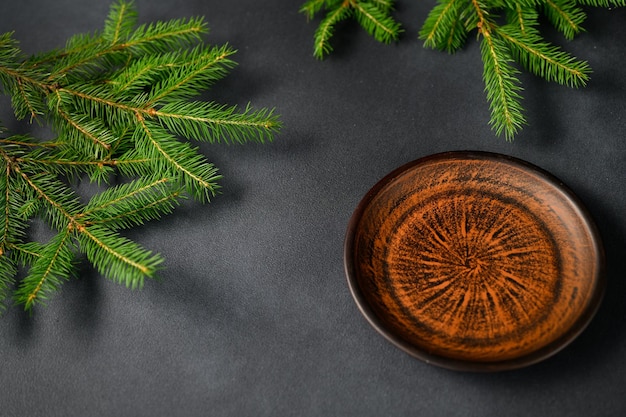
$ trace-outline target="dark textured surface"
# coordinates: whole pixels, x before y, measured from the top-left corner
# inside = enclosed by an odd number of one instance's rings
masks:
[[[423,49],[415,36],[433,1],[399,1],[397,17],[405,23],[406,34],[398,45],[381,46],[350,22],[340,28],[333,56],[321,63],[312,58],[313,25],[297,12],[300,1],[137,0],[141,22],[205,14],[211,30],[208,41],[233,45],[240,66],[207,96],[227,104],[275,106],[286,127],[278,139],[268,146],[201,146],[224,176],[223,194],[207,206],[189,204],[161,222],[133,231],[130,236],[165,256],[167,269],[141,292],[132,292],[105,280],[85,266],[81,278],[67,283],[46,309],[29,318],[14,308],[0,321],[0,416],[191,416],[328,416],[434,415],[457,416],[615,416],[626,415],[626,222],[623,215],[626,204],[626,65],[626,10],[592,11],[585,26],[589,31],[568,44],[555,34],[554,39],[591,64],[595,72],[587,88],[573,91],[523,74],[525,103],[529,124],[512,144],[494,137],[487,125],[489,109],[484,98],[479,48],[471,36],[467,48],[453,56]],[[486,375],[450,372],[424,364],[391,345],[366,323],[349,294],[342,266],[343,239],[348,221],[360,198],[378,179],[400,165],[428,154],[459,149],[487,150],[517,156],[550,171],[570,186],[582,199],[597,222],[607,250],[608,293],[594,321],[576,341],[553,358],[523,370]],[[0,32],[13,30],[28,53],[62,45],[67,36],[100,27],[108,9],[107,1],[5,1],[0,8]],[[4,98],[0,121],[17,132],[31,128],[11,122]]]

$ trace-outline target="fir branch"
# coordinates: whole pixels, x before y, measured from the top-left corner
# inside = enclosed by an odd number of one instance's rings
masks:
[[[111,160],[112,165],[114,166],[122,177],[133,178],[146,176],[150,176],[153,172],[153,163],[151,159],[140,154],[134,146],[127,151],[122,153],[117,159]],[[127,140],[132,142],[132,137]]]
[[[32,148],[51,148],[60,146],[60,143],[56,142],[37,142],[32,138],[28,136],[24,135],[15,135],[8,138],[0,138],[0,147],[4,147],[7,148],[11,146],[25,147]]]
[[[125,103],[116,99],[104,85],[81,85],[83,86],[61,87],[55,93],[55,95],[50,97],[50,106],[58,109],[63,108],[68,108],[74,110],[79,113],[104,120],[108,124],[112,124],[118,122],[122,125],[133,123],[135,114],[145,111],[142,107]]]
[[[139,57],[131,64],[121,70],[110,78],[107,83],[112,89],[114,95],[122,95],[130,97],[140,96],[150,89],[151,86],[159,80],[168,76],[168,72],[173,68],[188,65],[187,57],[181,52],[171,52],[155,55],[148,55]]]
[[[351,4],[355,11],[355,16],[362,27],[379,42],[386,43],[390,43],[397,40],[402,32],[401,26],[389,13],[390,8],[385,5],[381,8],[378,3],[354,1]]]
[[[30,310],[37,303],[43,303],[55,292],[59,289],[63,281],[68,279],[73,274],[74,266],[74,256],[71,249],[71,235],[68,229],[52,238],[50,242],[41,248],[40,256],[34,262],[27,276],[20,282],[19,287],[14,294],[14,298],[17,303],[24,305],[25,309]]]
[[[2,220],[0,224],[0,251],[3,257],[10,246],[10,245],[21,240],[25,237],[27,225],[25,221],[25,217],[22,212],[26,203],[23,195],[15,193],[16,184],[11,174],[11,170],[8,166],[0,177],[0,191],[2,194],[0,201],[0,211],[2,214]]]
[[[518,28],[520,32],[518,39],[522,39],[526,37],[530,28],[536,26],[538,22],[539,14],[535,8],[531,8],[523,7],[521,4],[517,3],[506,9],[507,20],[511,26]]]
[[[82,114],[74,115],[68,114],[62,107],[58,107],[57,112],[60,117],[55,121],[65,124],[65,126],[57,125],[57,130],[64,131],[66,135],[65,139],[72,144],[72,148],[80,150],[86,155],[92,155],[99,158],[110,154],[112,145],[117,139],[102,120]]]
[[[39,66],[45,63],[51,63],[53,64],[46,82],[52,85],[63,82],[68,83],[79,82],[84,79],[95,79],[100,77],[102,68],[110,67],[120,65],[124,62],[126,55],[124,48],[118,45],[111,45],[107,42],[97,32],[93,34],[82,34],[76,35],[68,40],[64,53],[47,58],[42,62],[36,62],[35,65]]]
[[[62,230],[72,223],[76,214],[80,212],[81,208],[78,196],[72,189],[58,179],[55,175],[45,172],[39,172],[32,175],[22,170],[19,166],[14,166],[14,171],[20,176],[19,180],[23,184],[21,188],[29,188],[39,199],[46,208],[44,212],[44,217],[53,228],[57,230]]]
[[[186,138],[213,142],[223,140],[230,140],[241,144],[250,139],[254,139],[260,142],[270,139],[281,125],[271,110],[262,109],[254,112],[249,106],[240,112],[236,106],[226,106],[210,102],[184,102],[174,101],[155,111],[152,115],[158,119],[162,126],[179,135]]]
[[[0,86],[11,98],[16,116],[36,118],[47,121],[57,136],[54,140],[37,140],[29,136],[0,137],[0,263],[0,299],[8,296],[19,264],[29,269],[26,277],[18,283],[12,297],[27,310],[49,298],[72,273],[74,263],[82,253],[102,275],[131,288],[139,288],[161,268],[163,257],[118,234],[119,230],[138,226],[171,213],[183,198],[189,196],[206,203],[219,190],[217,168],[185,140],[202,140],[213,143],[223,141],[271,140],[280,128],[278,118],[268,109],[255,110],[190,100],[224,77],[236,64],[231,58],[235,51],[229,46],[207,46],[201,38],[207,31],[206,23],[199,17],[146,24],[137,27],[137,14],[131,2],[117,1],[111,8],[102,31],[75,35],[67,41],[65,48],[25,58],[10,34],[0,35]],[[25,228],[33,217],[41,217],[56,235],[47,243],[29,242]],[[83,204],[70,182],[79,182],[85,179],[109,186]],[[110,187],[111,179],[120,179],[120,185]]]
[[[194,49],[189,55],[182,57],[186,63],[184,66],[171,66],[172,72],[163,81],[152,87],[147,101],[146,106],[153,106],[159,103],[165,98],[169,100],[178,99],[187,99],[198,95],[200,91],[204,90],[211,86],[214,82],[224,77],[236,64],[227,58],[236,52],[227,45],[221,47],[208,49]]]
[[[125,3],[116,3],[112,5],[103,30],[103,38],[108,41],[113,45],[117,44],[128,38],[131,34],[137,22],[137,18],[138,18],[136,10],[133,8],[131,3]]]
[[[537,28],[541,12],[568,41],[585,30],[582,26],[586,17],[586,11],[582,6],[611,8],[626,6],[626,0],[438,0],[427,16],[419,32],[419,39],[423,41],[424,47],[437,49],[451,53],[458,51],[466,42],[469,34],[476,31],[480,40],[485,86],[491,110],[490,122],[497,135],[502,134],[509,140],[513,139],[525,123],[520,93],[521,87],[513,60],[535,75],[570,87],[584,86],[588,80],[591,69],[586,61],[577,58],[546,41]],[[349,17],[355,17],[377,41],[391,41],[401,29],[389,13],[393,10],[394,0],[307,0],[299,10],[310,20],[322,10],[326,10],[326,17],[320,21],[314,35],[314,55],[319,59],[331,52],[330,39],[334,34],[334,27],[337,22]],[[369,16],[361,10],[375,11]],[[395,29],[383,30],[384,26]],[[386,24],[378,24],[385,19]]]
[[[218,187],[217,182],[221,177],[214,166],[206,161],[204,157],[187,143],[177,141],[163,128],[146,120],[140,119],[134,138],[138,151],[154,163],[154,172],[160,172],[178,179],[179,183],[185,186],[188,192],[198,200],[208,202],[216,194]]]
[[[0,60],[4,65],[15,62],[20,59],[21,52],[15,39],[13,39],[13,32],[9,32],[0,35]]]
[[[442,50],[452,53],[459,49],[465,42],[467,36],[467,32],[462,17],[463,5],[461,0],[440,0],[439,4],[432,9],[420,31],[419,38],[424,41],[424,46]]]
[[[478,0],[472,0],[475,10],[475,14],[478,21],[477,26],[479,32],[483,38],[481,42],[481,54],[484,65],[483,76],[487,98],[490,104],[491,114],[491,123],[497,135],[504,133],[507,140],[511,140],[525,122],[520,102],[521,98],[518,92],[521,90],[519,81],[516,76],[517,71],[510,64],[512,59],[505,45],[499,38],[495,37],[492,29],[495,24],[488,18],[483,4]]]
[[[583,9],[578,6],[576,0],[545,0],[544,7],[544,12],[556,29],[563,33],[566,39],[572,39],[583,30],[582,24],[586,18],[586,15]]]
[[[395,10],[394,1],[395,0],[370,0],[370,2],[380,9],[382,11],[386,13],[387,13],[391,12]]]
[[[123,284],[132,289],[142,288],[146,277],[152,278],[164,260],[161,256],[145,249],[136,243],[106,228],[94,225],[80,228],[78,239],[88,259],[101,274],[116,282]]]
[[[7,244],[7,250],[9,250],[11,255],[11,259],[15,261],[15,263],[23,267],[31,265],[38,259],[42,256],[43,250],[44,245],[38,242],[25,242],[27,243],[11,244]]]
[[[45,113],[45,104],[44,97],[41,91],[34,85],[17,78],[14,87],[18,92],[12,95],[12,105],[17,119],[24,119],[29,116],[31,122]]]
[[[129,58],[151,54],[166,53],[172,50],[184,49],[201,40],[201,36],[207,32],[206,22],[200,17],[186,19],[180,19],[140,26],[124,40],[120,38],[123,32],[118,33],[114,43],[107,39],[99,33],[74,35],[68,42],[65,51],[56,57],[47,57],[45,61],[53,61],[55,64],[48,79],[50,83],[58,83],[62,78],[71,83],[83,79],[98,79],[102,72],[102,68],[108,67],[113,68],[119,65],[123,65]],[[130,13],[126,13],[123,18],[130,21],[132,17]],[[122,22],[120,30],[127,26],[129,22]],[[128,7],[128,3],[120,2],[118,4]],[[44,62],[35,62],[38,66]]]
[[[17,164],[29,166],[30,170],[52,173],[56,175],[63,176],[70,180],[77,180],[83,174],[89,175],[92,181],[100,183],[106,180],[108,176],[113,174],[113,168],[116,164],[116,160],[106,159],[94,159],[95,155],[91,156],[78,154],[68,147],[61,148],[52,150],[44,148],[31,152],[22,157],[14,158]]]
[[[326,55],[333,51],[330,40],[333,36],[336,24],[346,19],[351,15],[352,11],[347,2],[345,2],[333,10],[330,10],[320,24],[314,35],[314,56],[319,59],[321,59]]]
[[[93,197],[79,216],[83,224],[87,226],[94,225],[104,225],[113,230],[141,225],[147,221],[160,219],[162,215],[171,213],[177,205],[179,199],[183,197],[183,190],[179,187],[173,186],[171,178],[158,176],[154,178],[141,178],[134,181],[111,188]]]
[[[527,70],[547,80],[552,81],[572,87],[584,86],[588,80],[591,69],[587,62],[578,60],[566,52],[555,46],[543,41],[539,33],[532,27],[526,25],[524,32],[514,26],[506,25],[497,29],[497,34],[506,41],[515,56],[516,61],[521,63]]]
[[[336,25],[347,18],[354,17],[363,28],[378,41],[384,43],[389,43],[398,39],[403,30],[400,24],[390,14],[393,10],[393,0],[329,0],[325,1],[309,0],[300,8],[300,12],[305,14],[309,20],[323,9],[327,10],[325,16],[321,21],[314,35],[314,57],[322,59],[333,50],[330,41],[333,36]]]
[[[122,46],[131,50],[134,55],[143,55],[147,53],[161,53],[190,47],[203,39],[200,37],[208,32],[208,27],[203,17],[194,17],[187,19],[177,19],[164,22],[157,22],[146,25],[139,26]]]
[[[516,75],[517,71],[510,65],[511,59],[505,46],[496,38],[486,34],[481,42],[481,53],[484,64],[483,78],[491,111],[491,123],[497,135],[504,133],[506,140],[512,140],[515,135],[525,122],[520,102],[521,97],[518,93],[521,89]]]
[[[326,0],[307,0],[301,7],[299,11],[306,15],[307,19],[310,20],[314,18],[315,14],[319,12],[322,9],[326,2]]]

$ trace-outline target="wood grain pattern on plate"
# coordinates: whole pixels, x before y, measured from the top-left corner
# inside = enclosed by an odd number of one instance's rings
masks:
[[[501,155],[479,152],[452,152],[424,158],[399,168],[375,185],[360,203],[351,220],[346,238],[345,263],[350,287],[357,303],[366,317],[377,330],[404,350],[426,361],[454,369],[483,370],[511,369],[539,361],[561,349],[582,331],[597,309],[604,287],[602,276],[603,252],[597,232],[586,211],[572,192],[547,172],[522,161]]]

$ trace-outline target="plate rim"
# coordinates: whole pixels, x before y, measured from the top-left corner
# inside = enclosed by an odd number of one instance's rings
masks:
[[[410,355],[427,363],[452,370],[463,371],[488,372],[518,369],[540,362],[554,355],[569,345],[586,329],[600,307],[606,290],[607,280],[605,275],[606,265],[606,256],[600,233],[591,214],[582,201],[571,188],[553,174],[534,164],[516,157],[494,152],[469,150],[442,152],[424,156],[404,164],[394,169],[379,180],[366,192],[357,205],[350,218],[344,239],[343,250],[344,271],[352,297],[361,313],[372,327],[381,335],[394,345]],[[564,194],[577,211],[579,218],[590,234],[598,263],[596,274],[593,278],[594,288],[587,307],[569,329],[557,339],[540,348],[522,356],[495,362],[471,361],[447,357],[431,353],[412,344],[388,329],[369,305],[364,293],[358,284],[353,256],[354,250],[354,238],[362,215],[375,196],[389,183],[407,171],[431,161],[466,159],[498,161],[517,166],[533,172]]]

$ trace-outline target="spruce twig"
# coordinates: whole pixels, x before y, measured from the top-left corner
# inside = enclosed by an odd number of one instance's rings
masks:
[[[181,200],[188,196],[206,203],[219,191],[217,168],[188,141],[240,142],[271,140],[280,128],[278,117],[269,109],[238,108],[193,99],[226,75],[236,64],[230,59],[235,52],[228,44],[216,47],[205,45],[202,39],[208,28],[202,18],[180,19],[137,26],[137,14],[132,3],[122,0],[113,4],[102,31],[93,34],[72,36],[63,49],[29,57],[24,57],[11,33],[0,35],[0,86],[11,98],[16,118],[49,123],[57,138],[43,141],[26,135],[1,135],[0,143],[0,298],[5,299],[13,292],[14,301],[28,310],[50,298],[73,273],[82,253],[102,275],[131,288],[139,288],[162,267],[163,257],[120,235],[120,230],[137,226],[172,212]],[[28,241],[27,224],[33,217],[42,217],[56,234],[46,243]],[[109,187],[82,204],[70,183],[85,178]],[[16,284],[17,268],[21,265],[29,268],[26,276]],[[109,186],[114,177],[123,179],[119,185]]]
[[[361,26],[365,30],[377,40],[383,43],[390,43],[398,39],[403,30],[400,24],[392,17],[393,5],[393,0],[309,0],[300,7],[300,12],[305,14],[308,19],[313,19],[315,15],[323,9],[327,12],[320,23],[314,35],[314,57],[321,59],[328,55],[333,49],[330,41],[334,34],[335,28],[338,23],[351,17],[355,18]]]
[[[522,89],[515,62],[528,71],[549,81],[572,87],[583,87],[587,82],[592,69],[586,61],[580,60],[545,40],[537,28],[540,15],[545,15],[548,21],[569,41],[584,30],[583,25],[586,18],[585,7],[615,7],[626,6],[626,0],[437,0],[423,23],[419,36],[425,47],[454,53],[462,47],[471,33],[476,32],[479,38],[486,94],[491,110],[490,122],[496,134],[512,140],[526,123],[523,113],[521,93]],[[394,7],[394,0],[309,0],[299,9],[310,20],[323,10],[325,14],[314,35],[314,57],[322,58],[332,51],[330,43],[334,33],[334,25],[340,20],[354,16],[377,40],[387,43],[398,38],[401,31],[400,25],[390,13]],[[358,8],[377,11],[379,18],[365,18],[355,13]],[[384,21],[388,32],[375,25],[378,21]]]

